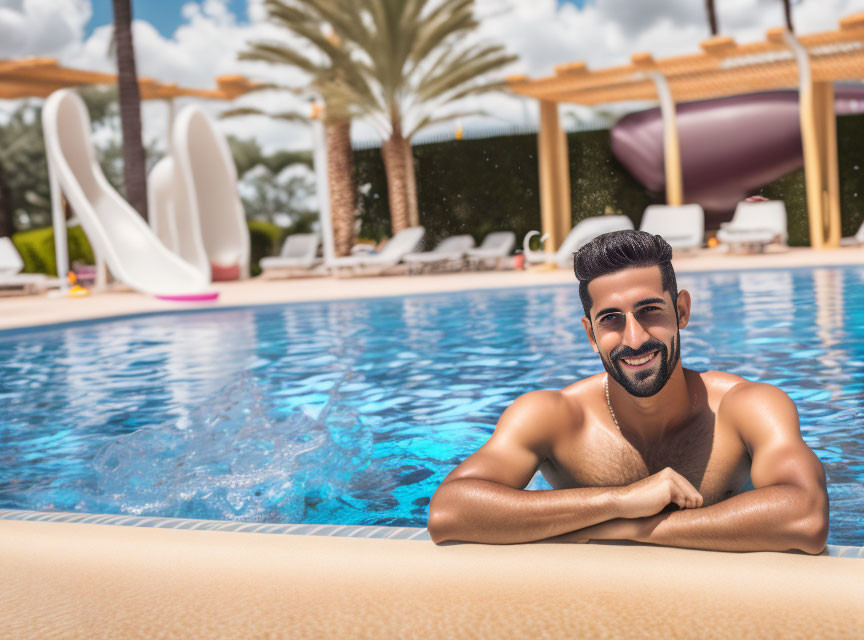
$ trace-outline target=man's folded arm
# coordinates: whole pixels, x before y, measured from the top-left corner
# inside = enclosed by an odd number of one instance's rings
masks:
[[[828,533],[828,501],[824,470],[819,460],[802,439],[795,404],[780,389],[766,384],[742,383],[727,393],[717,413],[738,426],[739,432],[752,457],[751,474],[754,489],[708,507],[657,515],[635,520],[615,520],[564,536],[573,539],[627,539],[671,546],[716,550],[736,551],[785,550],[796,549],[815,554],[824,549]]]
[[[459,465],[445,478],[430,502],[428,530],[434,543],[452,540],[498,544],[529,542],[554,536],[618,517],[615,488],[589,488],[537,491],[524,491],[525,487],[547,456],[554,440],[554,432],[563,423],[578,424],[579,417],[572,415],[574,409],[555,391],[535,391],[520,397],[505,411],[489,441]]]

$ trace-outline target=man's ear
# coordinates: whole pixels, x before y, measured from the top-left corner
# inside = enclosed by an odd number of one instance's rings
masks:
[[[680,290],[677,299],[678,323],[679,330],[685,328],[689,323],[691,304],[691,298],[689,292],[685,290]]]
[[[595,353],[599,353],[599,352],[591,323],[587,316],[582,316],[582,323],[587,335],[590,345],[591,343],[592,348]]]

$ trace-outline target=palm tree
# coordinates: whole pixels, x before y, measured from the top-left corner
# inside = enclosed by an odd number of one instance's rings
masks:
[[[132,13],[130,0],[113,0],[114,24],[114,39],[117,57],[119,102],[122,127],[125,189],[128,202],[147,220],[146,158],[141,135],[140,95],[135,62],[131,27]]]
[[[516,58],[505,53],[503,46],[470,43],[471,36],[479,24],[474,14],[474,0],[267,0],[266,5],[272,17],[314,46],[317,51],[333,61],[334,72],[318,78],[318,85],[329,109],[367,119],[382,136],[382,154],[386,171],[393,234],[419,221],[411,139],[424,127],[483,112],[443,112],[443,108],[469,96],[502,88],[503,82],[482,80],[487,74],[513,62]]]
[[[314,115],[323,119],[327,153],[328,185],[335,255],[341,256],[347,255],[354,243],[354,233],[356,214],[356,196],[354,186],[354,168],[350,132],[352,113],[334,100],[332,106],[327,91],[333,80],[345,72],[341,69],[347,65],[347,55],[340,50],[335,39],[331,35],[330,40],[334,47],[324,60],[314,60],[279,42],[255,42],[247,44],[248,48],[237,56],[242,60],[252,60],[296,67],[306,72],[311,78],[310,85],[304,89],[260,84],[259,89],[283,89],[295,94],[324,100],[324,109]],[[271,7],[270,17],[278,24],[294,32],[315,27],[308,24],[304,16],[297,14],[289,7]],[[255,108],[245,107],[226,111],[221,117],[233,117],[245,115],[266,115],[278,119],[296,122],[309,122],[308,118],[296,112],[267,113]]]
[[[794,33],[794,28],[792,20],[791,0],[782,0],[784,7],[784,14],[787,28],[790,32]]]
[[[717,18],[715,9],[714,0],[706,0],[706,8],[709,22],[709,26],[711,33],[711,37],[718,35],[718,29]]]

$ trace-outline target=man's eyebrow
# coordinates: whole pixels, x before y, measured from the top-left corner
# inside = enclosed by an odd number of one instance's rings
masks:
[[[640,300],[634,304],[634,307],[639,307],[651,304],[666,304],[666,301],[662,298],[652,297],[654,298],[647,298]],[[621,309],[614,307],[608,307],[599,311],[594,315],[595,319],[607,313],[621,313]]]

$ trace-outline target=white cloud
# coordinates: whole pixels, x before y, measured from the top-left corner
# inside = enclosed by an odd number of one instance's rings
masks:
[[[86,0],[0,0],[0,57],[49,56],[62,54],[69,46],[74,46],[82,39],[85,26],[90,18],[91,12],[90,3]]]
[[[552,74],[556,65],[582,59],[593,69],[627,63],[634,52],[650,51],[657,57],[698,52],[700,41],[709,37],[704,2],[696,0],[592,0],[581,11],[569,3],[558,8],[555,0],[477,0],[481,37],[503,44],[521,59],[506,71],[537,77]],[[302,42],[292,41],[285,32],[267,23],[263,0],[248,0],[249,23],[239,23],[224,0],[205,0],[201,3],[189,2],[182,8],[183,22],[169,39],[159,34],[150,24],[136,21],[133,28],[139,75],[193,87],[213,87],[217,75],[236,73],[289,85],[303,83],[303,73],[286,68],[237,60],[237,54],[249,40],[276,38],[302,49]],[[96,29],[87,40],[83,40],[83,28],[91,14],[88,0],[0,0],[0,56],[53,55],[69,66],[110,71],[114,64],[107,56],[110,27]],[[783,24],[782,4],[777,0],[724,0],[716,3],[721,32],[743,43],[763,38],[766,28]],[[312,145],[310,128],[255,116],[218,122],[222,131],[243,137],[255,137],[268,151],[277,148],[307,148]],[[462,105],[465,109],[483,109],[497,116],[491,119],[470,118],[463,122],[464,128],[505,128],[536,123],[536,104],[505,93],[475,98]],[[798,34],[834,29],[840,17],[864,10],[864,0],[804,0],[794,5],[794,21]],[[269,92],[244,96],[236,102],[272,111],[308,110],[306,103],[283,93]],[[157,102],[144,107],[145,136],[148,140],[164,138],[167,110]],[[356,141],[375,140],[375,131],[363,123],[356,123],[353,132]],[[427,136],[452,135],[456,124],[447,124],[427,131]],[[228,104],[195,100],[212,114],[219,114]],[[590,112],[575,106],[564,109],[590,118]],[[178,110],[187,101],[178,100]]]

